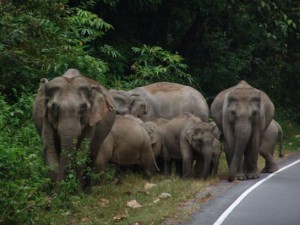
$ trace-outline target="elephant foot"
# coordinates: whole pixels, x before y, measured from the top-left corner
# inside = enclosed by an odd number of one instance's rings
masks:
[[[238,174],[236,176],[237,181],[238,180],[246,180],[246,176],[242,173]]]
[[[236,180],[245,180],[246,178],[247,177],[243,174],[238,174],[234,176],[229,176],[228,179],[229,182],[232,182]]]
[[[247,175],[246,173],[246,178],[249,179],[258,179],[259,177],[260,176],[256,173],[248,173]]]
[[[275,165],[273,166],[266,167],[262,169],[262,173],[273,173],[277,171],[278,169],[279,168]]]

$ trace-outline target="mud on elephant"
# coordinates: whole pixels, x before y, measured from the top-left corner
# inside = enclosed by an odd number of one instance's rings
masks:
[[[232,181],[236,179],[242,180],[247,178],[252,179],[259,178],[257,164],[259,148],[263,134],[270,124],[274,115],[274,106],[272,102],[264,92],[254,88],[244,81],[241,81],[235,86],[225,90],[219,93],[214,100],[211,106],[211,115],[218,127],[223,133],[225,141],[225,150],[229,171],[228,180]]]
[[[77,69],[69,69],[66,73],[49,81],[45,79],[42,80],[33,106],[33,120],[38,132],[41,136],[44,145],[46,162],[50,169],[50,175],[53,181],[57,182],[65,179],[68,164],[72,164],[72,167],[76,167],[74,164],[74,152],[79,149],[83,140],[87,139],[90,143],[89,156],[92,164],[100,146],[112,127],[115,117],[115,111],[114,100],[108,91],[100,84],[83,76]],[[76,168],[78,178],[83,186],[84,184],[82,170],[87,166],[93,167],[90,165],[85,165],[80,168]]]
[[[213,140],[214,140],[213,127],[210,123],[203,122],[200,118],[193,115],[189,113],[185,113],[181,115],[176,117],[161,125],[163,133],[164,139],[164,144],[166,149],[164,152],[165,169],[165,173],[167,176],[171,174],[171,164],[172,160],[180,160],[182,164],[182,177],[185,178],[191,177],[192,173],[192,169],[193,161],[196,160],[195,171],[195,176],[198,178],[207,179],[209,175],[210,168],[212,156]]]
[[[201,118],[203,122],[208,122],[209,109],[205,99],[200,92],[191,87],[169,82],[160,82],[141,87],[138,87],[129,91],[115,90],[110,90],[115,100],[117,108],[117,113],[124,115],[125,114],[130,114],[143,120],[144,121],[151,121],[157,118],[165,118],[170,119],[176,116],[178,116],[186,112],[189,112]]]

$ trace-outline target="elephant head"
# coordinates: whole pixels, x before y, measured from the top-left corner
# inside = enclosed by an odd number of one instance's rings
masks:
[[[129,92],[123,90],[119,90],[111,89],[109,91],[113,97],[115,102],[116,108],[116,113],[119,115],[125,115],[129,113],[128,104],[130,95]]]
[[[41,134],[46,153],[46,163],[52,168],[51,177],[55,182],[64,179],[67,165],[71,162],[70,158],[74,150],[79,147],[82,140],[92,138],[97,124],[101,124],[109,112],[114,112],[114,103],[112,98],[107,95],[107,90],[99,84],[81,75],[78,70],[70,69],[63,76],[54,78],[50,81],[42,82],[39,89],[34,105],[33,113],[33,117],[36,125]]]
[[[142,126],[147,132],[149,136],[153,153],[155,157],[159,156],[162,152],[163,146],[163,135],[161,129],[153,122],[149,121],[141,124]]]
[[[247,178],[254,178],[258,177],[257,172],[257,165],[258,149],[261,137],[264,131],[269,125],[274,115],[274,108],[273,104],[267,95],[263,92],[254,88],[244,81],[241,81],[238,85],[222,92],[216,97],[211,107],[211,114],[216,123],[224,135],[227,157],[229,168],[229,181],[233,181],[235,178],[238,171],[239,174],[242,166],[243,155],[244,157],[244,168]]]
[[[129,107],[129,114],[133,115],[134,116],[142,119],[143,121],[143,117],[149,112],[149,105],[145,99],[139,94],[132,94],[131,96],[130,94]]]
[[[214,127],[212,124],[200,121],[194,125],[190,128],[188,130],[185,137],[189,144],[191,148],[196,154],[196,162],[198,157],[201,160],[195,164],[201,164],[197,166],[203,167],[200,170],[200,176],[204,179],[207,179],[210,170],[210,166],[212,158],[213,147],[214,135]],[[199,171],[195,171],[198,173]]]

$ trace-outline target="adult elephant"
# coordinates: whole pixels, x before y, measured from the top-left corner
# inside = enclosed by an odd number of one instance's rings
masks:
[[[225,152],[229,169],[228,181],[234,181],[236,178],[240,180],[246,179],[255,179],[259,177],[257,167],[258,153],[261,140],[264,132],[270,124],[274,115],[274,106],[272,102],[264,92],[254,88],[244,81],[241,81],[235,86],[225,90],[219,93],[214,100],[211,106],[211,115],[218,127],[224,135],[225,143]]]
[[[209,115],[209,109],[207,103],[202,94],[192,87],[174,83],[166,82],[158,82],[145,86],[136,88],[129,91],[122,91],[110,90],[115,100],[117,108],[117,113],[122,114],[130,114],[143,120],[144,121],[150,121],[159,118],[163,118],[170,119],[186,112],[190,112],[196,116],[200,117],[202,121],[207,122]]]
[[[74,167],[74,152],[79,149],[83,140],[87,139],[90,143],[89,156],[93,162],[95,159],[97,152],[101,144],[111,129],[116,116],[114,101],[111,95],[103,86],[96,82],[83,76],[77,69],[69,69],[66,73],[49,81],[45,79],[42,80],[33,106],[33,120],[38,132],[41,135],[45,151],[46,164],[50,167],[50,175],[52,180],[57,182],[63,180],[66,174],[67,165],[71,163]],[[82,173],[82,168],[77,171],[78,178],[83,186]]]

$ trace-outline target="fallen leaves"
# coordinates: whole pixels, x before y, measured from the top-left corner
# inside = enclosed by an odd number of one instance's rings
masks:
[[[171,194],[164,192],[162,193],[158,196],[160,199],[166,199],[172,196],[171,195]]]
[[[163,200],[167,199],[171,197],[171,194],[166,192],[163,192],[158,195],[153,193],[152,196],[154,195],[155,196],[153,202],[150,202],[142,204],[137,201],[139,200],[134,199],[126,202],[126,206],[132,209],[133,210],[138,209],[144,207],[150,206],[154,204],[156,204]],[[116,222],[126,219],[129,217],[129,213],[126,208],[125,211],[125,213],[117,213],[113,216],[113,220]],[[149,190],[150,190],[158,185],[156,184],[147,182],[145,185],[144,184],[143,191],[140,192],[146,195],[150,195]],[[109,201],[105,199],[101,199],[101,203],[104,204],[109,204]],[[130,191],[127,191],[123,193],[129,196],[135,194]],[[137,225],[140,223],[136,223]]]
[[[131,208],[140,208],[143,206],[140,204],[135,200],[132,200],[128,202],[127,203],[126,205]]]
[[[123,214],[118,214],[114,216],[113,219],[114,221],[118,222],[122,220],[127,218],[127,215]]]
[[[157,185],[152,183],[146,183],[144,186],[144,190],[147,191],[153,188],[154,187],[158,186]]]

